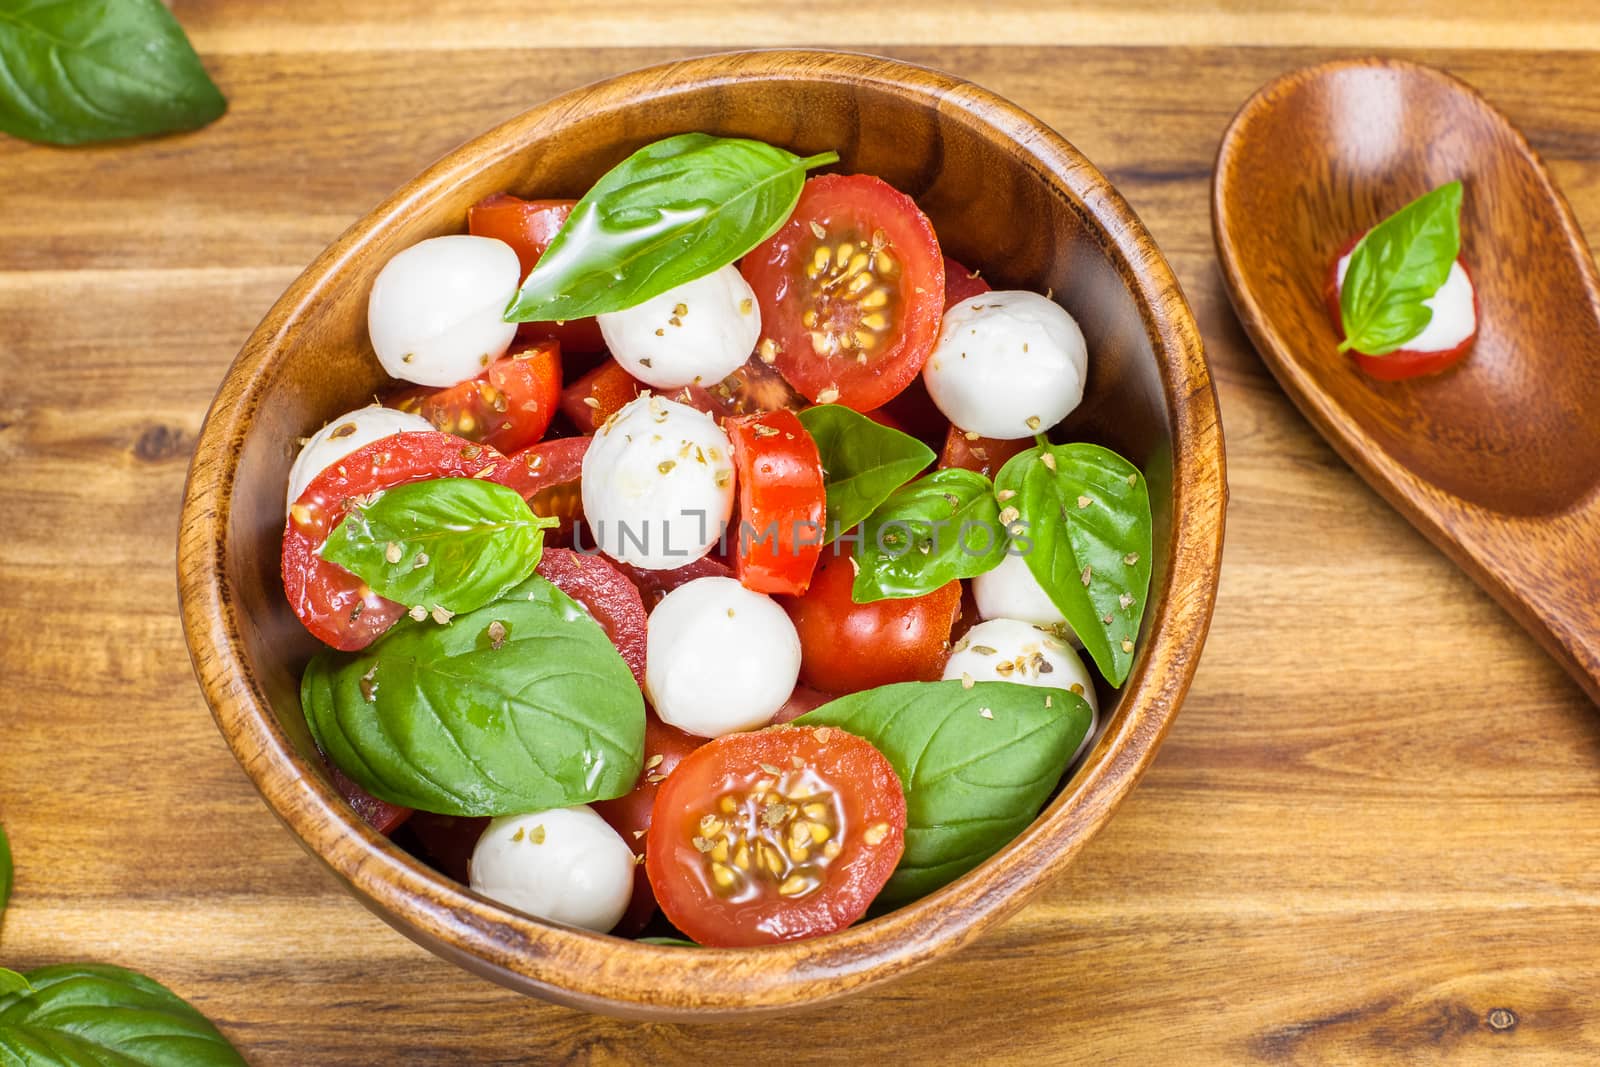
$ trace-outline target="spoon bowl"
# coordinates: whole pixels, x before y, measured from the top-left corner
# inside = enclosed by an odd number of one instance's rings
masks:
[[[1569,206],[1533,149],[1511,122],[1468,85],[1436,69],[1403,61],[1371,59],[1327,63],[1292,72],[1266,85],[1247,101],[1223,136],[1213,180],[1213,232],[1230,299],[1271,372],[1307,418],[1360,475],[1503,605],[1600,702],[1600,330],[1600,277]],[[1462,364],[1438,376],[1384,383],[1367,377],[1343,354],[1323,296],[1328,267],[1347,243],[1414,198],[1455,178],[1463,181],[1462,256],[1473,274],[1480,307],[1478,339]]]

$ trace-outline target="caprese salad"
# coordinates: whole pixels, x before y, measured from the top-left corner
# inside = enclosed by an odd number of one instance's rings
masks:
[[[1473,280],[1462,257],[1459,220],[1463,191],[1460,181],[1446,184],[1416,199],[1368,231],[1349,240],[1329,266],[1323,292],[1343,351],[1350,352],[1358,368],[1374,379],[1393,381],[1441,373],[1463,360],[1478,333],[1478,304]]]
[[[368,823],[487,897],[542,919],[630,937],[648,932],[717,947],[820,936],[939,888],[993,855],[1033,819],[1095,734],[1099,694],[1124,682],[1133,662],[1150,579],[1152,540],[1148,485],[1132,463],[1062,427],[1084,396],[1091,355],[1076,319],[1047,293],[999,291],[942,252],[934,227],[911,198],[870,174],[807,173],[838,161],[832,152],[805,158],[759,142],[686,134],[641,147],[575,202],[494,195],[469,210],[465,233],[424,240],[392,257],[371,285],[368,327],[373,353],[397,385],[381,404],[343,413],[304,441],[290,471],[282,555],[283,590],[303,626],[326,646],[306,667],[300,692],[306,720],[336,784]]]

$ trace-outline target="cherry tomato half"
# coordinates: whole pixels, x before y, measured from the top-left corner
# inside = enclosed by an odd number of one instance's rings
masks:
[[[966,267],[950,257],[944,256],[945,286],[944,306],[946,310],[960,301],[991,291],[991,286],[974,271],[969,271]]]
[[[717,947],[753,946],[816,936],[844,928],[862,916],[895,869],[904,847],[906,804],[902,787],[889,761],[866,740],[835,728],[779,726],[718,737],[692,752],[663,783],[655,799],[646,852],[646,870],[662,910],[673,924],[699,944]]]
[[[608,359],[598,367],[583,376],[562,392],[560,402],[561,410],[582,434],[592,434],[615,413],[642,393],[645,387],[613,360]]]
[[[601,626],[633,673],[640,687],[644,685],[646,642],[646,612],[637,588],[608,561],[597,554],[587,555],[563,548],[546,548],[535,571],[583,605]]]
[[[582,519],[581,480],[582,462],[591,439],[587,437],[570,437],[546,441],[510,456],[492,475],[494,481],[519,491],[536,515],[558,518],[560,525],[545,531],[546,544],[566,545],[572,542],[576,525]]]
[[[787,723],[829,702],[833,697],[803,684],[798,684],[787,702],[775,713],[770,721],[770,725],[778,725]]]
[[[825,175],[807,180],[790,221],[743,259],[741,269],[761,305],[763,336],[757,350],[774,352],[776,369],[805,396],[818,403],[836,401],[863,412],[881,406],[917,377],[937,341],[943,309],[945,280],[942,256],[931,224],[911,199],[878,178],[867,175]]]
[[[758,356],[752,356],[746,363],[720,382],[707,388],[694,386],[670,395],[672,399],[679,400],[722,419],[785,409],[797,411],[806,406],[806,401],[783,377],[775,368]]]
[[[960,468],[976,472],[992,479],[1007,460],[1034,446],[1033,440],[1026,438],[1014,440],[1001,440],[969,435],[953,426],[949,430],[937,464],[939,469]]]
[[[734,577],[732,567],[712,556],[705,556],[684,566],[670,570],[648,570],[618,561],[612,561],[617,568],[630,578],[639,590],[647,610],[653,610],[666,595],[683,584],[704,577],[718,577],[729,578]]]
[[[1459,344],[1449,349],[1436,351],[1420,351],[1400,349],[1383,356],[1373,356],[1352,350],[1348,351],[1359,369],[1372,378],[1383,381],[1396,381],[1441,373],[1461,361],[1476,341],[1478,331],[1475,327],[1473,332]],[[1324,283],[1324,299],[1340,342],[1345,338],[1338,280],[1338,262],[1353,249],[1360,239],[1359,235],[1347,243],[1334,258]],[[1476,287],[1473,282],[1473,307],[1475,324],[1482,318]],[[1471,281],[1471,273],[1464,260],[1458,260]]]
[[[739,527],[734,548],[734,571],[742,584],[756,592],[804,594],[820,554],[825,510],[824,477],[818,448],[794,412],[785,409],[728,420],[725,426],[730,440],[738,490]]]
[[[322,558],[318,550],[345,515],[352,498],[407,483],[443,477],[469,477],[505,459],[496,449],[444,433],[417,431],[396,434],[371,443],[317,474],[290,509],[284,532],[281,564],[285,595],[302,624],[322,642],[346,652],[364,648],[398,620],[406,607],[378,596],[354,574]]]
[[[491,237],[505,242],[518,254],[524,280],[564,224],[576,200],[542,200],[528,201],[503,193],[489,196],[468,210],[468,230],[473,235]],[[519,326],[518,337],[524,340],[556,340],[568,351],[583,353],[602,351],[605,346],[597,321],[592,317],[565,323],[544,322],[524,323]]]
[[[850,555],[828,550],[823,555],[805,596],[780,598],[796,627],[802,647],[801,682],[827,693],[847,693],[897,682],[938,680],[948,654],[949,637],[959,609],[962,583],[955,580],[924,596],[856,604],[850,595],[855,573]]]
[[[650,826],[653,802],[659,787],[686,756],[704,743],[705,739],[687,734],[663,723],[652,713],[647,715],[644,748],[644,767],[632,791],[619,798],[595,802],[591,806],[629,845],[637,856],[645,853],[645,836]],[[617,936],[631,936],[644,929],[658,907],[643,865],[637,867],[634,891],[628,910],[611,933]]]
[[[490,445],[506,454],[531,445],[542,439],[556,411],[561,394],[560,346],[551,340],[520,345],[491,364],[482,377],[443,389],[420,388],[408,390],[389,402],[389,406],[421,415],[441,431]]]

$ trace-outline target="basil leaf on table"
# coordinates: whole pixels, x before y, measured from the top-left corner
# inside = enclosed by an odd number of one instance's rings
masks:
[[[180,26],[160,0],[10,0],[0,4],[0,130],[30,141],[68,145],[194,129],[210,123],[226,111],[226,101],[206,73]]]
[[[321,551],[323,558],[354,573],[386,599],[431,610],[437,606],[455,614],[474,610],[498,598],[533,574],[542,554],[542,530],[559,524],[555,518],[535,516],[520,494],[505,486],[475,478],[443,478],[405,484],[383,491],[371,504],[353,506],[329,536]]]
[[[0,996],[0,1061],[24,1064],[147,1067],[238,1067],[246,1062],[213,1025],[193,1007],[160,984],[140,974],[107,964],[72,964],[39,968],[24,975],[32,989]]]
[[[1463,194],[1462,183],[1455,181],[1439,187],[1409,203],[1366,233],[1351,252],[1340,294],[1340,310],[1345,339],[1338,348],[1342,352],[1351,349],[1378,357],[1394,351],[1420,334],[1431,321],[1433,311],[1422,302],[1434,296],[1447,279],[1460,250],[1459,218]]]
[[[799,419],[816,444],[825,475],[826,512],[823,544],[829,543],[864,520],[896,490],[932,463],[936,454],[918,439],[879,423],[843,405],[829,404],[810,407],[799,413]]]
[[[956,579],[973,577],[991,570],[1003,560],[1008,538],[998,519],[1000,508],[989,478],[966,469],[941,469],[898,489],[863,522],[862,539],[853,552],[858,565],[851,596],[856,603],[919,596],[933,591]]]
[[[963,875],[999,850],[1031,822],[1055,788],[1094,719],[1087,702],[1069,691],[1004,682],[976,682],[969,689],[960,681],[897,683],[841,697],[794,720],[796,726],[833,726],[867,739],[887,757],[899,776],[906,793],[908,822],[902,859],[878,899],[897,905],[924,895]]]
[[[1010,459],[997,474],[995,484],[1003,503],[1015,508],[1026,528],[1025,556],[1029,569],[1064,616],[1104,676],[1114,685],[1121,685],[1130,671],[1149,585],[1153,547],[1152,517],[1147,483],[1136,467],[1110,450],[1090,443],[1037,446]],[[1006,514],[1008,527],[1016,521]]]
[[[365,790],[391,803],[446,815],[493,816],[543,810],[621,796],[633,787],[643,761],[645,716],[643,698],[630,670],[597,622],[578,603],[537,575],[493,603],[439,626],[404,620],[371,647],[352,656],[325,651],[312,660],[302,680],[302,706],[315,740],[330,759]]]
[[[762,142],[689,133],[661,140],[638,150],[603,176],[576,206],[507,309],[504,319],[514,322],[570,320],[629,308],[734,262],[777,231],[792,213],[809,169],[838,161],[836,152],[803,158]]]

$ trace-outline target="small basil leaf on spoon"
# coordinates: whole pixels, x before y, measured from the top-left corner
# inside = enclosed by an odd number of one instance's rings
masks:
[[[807,170],[838,161],[834,151],[803,158],[762,142],[688,133],[646,145],[611,170],[580,200],[505,312],[507,322],[565,321],[629,308],[734,262],[773,234],[788,219],[800,195]]]
[[[475,478],[444,478],[411,483],[386,490],[369,503],[353,506],[329,537],[321,552],[323,558],[356,574],[379,595],[405,605],[461,613],[481,608],[530,576],[541,558],[543,529],[557,525],[559,520],[534,515],[519,493],[505,486]]]
[[[898,489],[866,519],[854,555],[858,566],[851,597],[857,603],[925,595],[956,579],[971,578],[995,568],[1003,559],[1008,538],[998,519],[1000,509],[991,481],[981,474],[958,468],[939,470]]]
[[[1004,508],[1000,518],[1010,529],[1021,519],[1024,531],[1017,544],[1032,573],[1071,626],[1105,677],[1114,685],[1122,685],[1131,667],[1150,580],[1153,534],[1148,485],[1135,466],[1108,449],[1087,442],[1039,446],[1011,458],[996,475],[997,496]]]
[[[936,454],[919,440],[884,425],[841,404],[827,404],[804,409],[797,416],[816,444],[825,476],[826,514],[824,525],[824,545],[863,521],[898,488],[933,462]]]
[[[1382,356],[1401,348],[1425,329],[1434,313],[1422,302],[1434,296],[1445,282],[1460,251],[1459,218],[1463,192],[1461,181],[1452,181],[1416,199],[1368,231],[1352,250],[1340,294],[1340,309],[1345,338],[1338,348],[1341,352],[1353,349],[1367,355]]]

